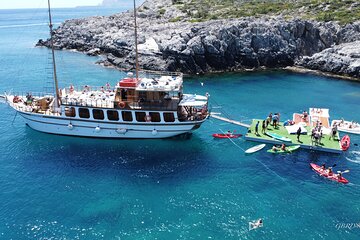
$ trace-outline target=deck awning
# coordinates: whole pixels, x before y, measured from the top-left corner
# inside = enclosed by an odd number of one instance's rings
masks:
[[[182,100],[179,104],[179,106],[183,106],[196,107],[201,107],[207,104],[207,101],[190,100],[191,101],[187,100]]]

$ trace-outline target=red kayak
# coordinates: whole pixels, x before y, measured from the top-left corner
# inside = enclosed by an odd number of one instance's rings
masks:
[[[238,138],[242,136],[242,134],[231,134],[233,133],[227,134],[219,134],[215,133],[217,134],[213,134],[211,135],[215,138]]]
[[[342,150],[344,151],[348,150],[348,149],[350,146],[350,137],[347,135],[345,135],[341,140],[340,142]]]
[[[331,180],[334,181],[345,184],[347,184],[349,181],[343,177],[339,177],[339,175],[334,173],[331,175],[328,174],[328,170],[326,169],[324,170],[319,166],[313,163],[310,163],[310,165],[314,171],[318,173],[319,175]]]

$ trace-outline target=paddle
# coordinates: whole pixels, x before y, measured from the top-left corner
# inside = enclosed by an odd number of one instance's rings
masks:
[[[342,171],[338,171],[336,172],[340,174],[341,172],[341,174],[350,172],[350,170],[346,170]]]

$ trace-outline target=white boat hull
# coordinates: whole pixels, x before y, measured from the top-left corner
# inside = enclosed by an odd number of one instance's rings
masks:
[[[349,127],[352,123],[348,121],[344,121],[344,123],[339,126],[338,127],[338,131],[347,133],[356,134],[360,134],[360,125],[355,123],[353,128],[349,128]],[[342,120],[333,120],[331,124],[332,127],[334,124],[335,123],[341,123]]]
[[[191,131],[200,127],[203,121],[200,121],[188,123],[166,124],[156,124],[152,123],[146,124],[118,123],[109,123],[107,122],[101,123],[94,121],[71,120],[59,117],[53,117],[21,112],[18,113],[24,118],[27,125],[31,128],[38,131],[46,133],[71,136],[105,138],[112,138],[116,139],[127,138],[140,138],[144,139],[167,138],[191,132]]]

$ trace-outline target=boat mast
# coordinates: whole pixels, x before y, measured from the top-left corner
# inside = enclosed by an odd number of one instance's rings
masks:
[[[53,31],[52,18],[51,13],[50,0],[48,0],[48,10],[49,20],[50,36],[50,40],[52,55],[53,72],[53,76],[55,84],[55,101],[54,105],[55,109],[59,107],[59,102],[60,104],[59,98],[60,100],[59,93],[58,82],[57,75],[55,58],[55,54],[53,40]]]
[[[135,60],[136,64],[135,68],[136,74],[136,80],[138,80],[139,71],[138,54],[138,48],[137,44],[138,46],[137,35],[137,21],[136,14],[137,16],[136,11],[136,0],[134,0],[134,15],[135,31]]]

